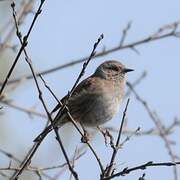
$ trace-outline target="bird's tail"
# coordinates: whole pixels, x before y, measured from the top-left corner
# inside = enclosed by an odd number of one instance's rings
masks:
[[[51,124],[45,128],[43,132],[37,136],[34,140],[34,142],[38,142],[42,141],[51,130],[53,130],[53,127],[57,127],[59,128],[65,124],[67,121],[68,123],[66,116],[66,114],[63,114],[61,118],[61,113],[63,112],[59,111]],[[50,113],[52,114],[54,111],[54,110]]]

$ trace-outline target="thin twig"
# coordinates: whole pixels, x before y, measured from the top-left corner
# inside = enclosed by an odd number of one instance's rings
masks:
[[[159,118],[158,119],[157,114],[153,113],[148,104],[144,99],[140,97],[140,96],[135,90],[133,86],[129,83],[127,83],[128,86],[134,94],[136,98],[143,106],[147,112],[149,116],[155,125],[157,129],[159,132],[160,137],[162,138],[165,144],[166,150],[167,148],[168,153],[174,163],[176,159],[176,157],[173,152],[171,148],[170,142],[166,136],[166,132],[165,132],[161,122]],[[178,180],[178,177],[177,170],[176,166],[173,166],[174,175],[174,179],[177,180]]]
[[[135,80],[132,84],[133,87],[137,86],[147,75],[147,72],[146,71],[142,72],[142,74],[138,77],[139,78]],[[131,91],[129,88],[126,92],[124,97],[127,98],[125,97],[129,97],[129,96],[131,92]],[[127,83],[128,83],[128,82],[127,81]]]
[[[148,167],[153,167],[168,166],[175,166],[180,164],[180,162],[167,162],[159,163],[155,163],[152,161],[146,163],[132,168],[128,168],[128,167],[123,169],[123,171],[116,173],[108,177],[103,178],[103,180],[109,180],[119,176],[124,176],[134,171],[140,170],[144,170]]]
[[[6,156],[11,159],[12,159],[17,162],[20,163],[21,161],[16,157],[12,154],[2,149],[0,149],[0,153],[4,154]]]
[[[32,12],[34,1],[35,0],[30,0],[28,1],[24,1],[22,2],[20,7],[18,11],[17,12],[17,17],[18,21],[22,23],[25,18],[29,13],[30,12]],[[5,35],[5,33],[9,27],[9,26],[13,24],[13,25],[10,29],[8,33],[6,33],[5,37],[2,43],[1,42],[0,52],[4,48],[8,47],[8,44],[7,44],[12,37],[13,34],[14,36],[14,32],[16,29],[15,25],[12,23],[13,19],[10,19],[4,26],[1,30],[0,34],[4,33]],[[13,47],[12,45],[11,47]]]
[[[1,103],[15,109],[20,111],[23,112],[27,113],[29,115],[33,115],[44,118],[48,118],[47,117],[46,115],[36,111],[30,108],[25,108],[16,104],[10,102],[6,100],[4,100],[0,101],[0,103]]]
[[[63,115],[65,109],[70,120],[74,126],[80,134],[83,139],[84,135],[81,131],[77,124],[74,120],[69,111],[66,105],[66,104],[68,101],[80,80],[81,78],[84,74],[88,64],[95,54],[95,51],[98,45],[103,38],[103,34],[101,34],[97,41],[98,42],[95,42],[91,53],[87,61],[85,62],[84,63],[82,68],[77,79],[74,84],[70,92],[69,92],[67,97],[64,103],[62,104],[60,100],[59,103],[61,106],[61,108],[56,116],[60,117],[57,120]],[[83,142],[86,143],[95,157],[98,163],[101,170],[102,173],[103,171],[103,166],[100,159],[92,146],[88,141]],[[51,89],[47,85],[45,81],[44,80],[42,81],[46,84],[45,85],[52,94],[54,97],[55,95]],[[44,137],[48,134],[43,135],[45,136],[40,137],[40,139],[44,139]],[[53,127],[55,123],[57,122],[53,121],[52,125]],[[55,99],[57,100],[56,96]],[[54,126],[53,128],[55,128]]]
[[[92,57],[93,58],[101,57],[117,51],[127,49],[131,49],[131,50],[137,46],[151,42],[171,37],[179,38],[180,37],[176,35],[179,33],[180,33],[178,30],[177,32],[177,26],[180,26],[179,25],[180,21],[177,21],[168,25],[172,28],[170,29],[165,28],[165,26],[160,27],[156,32],[157,33],[153,33],[143,38],[136,41],[125,44],[121,46],[119,44],[114,47],[110,48],[106,50],[103,50]],[[79,59],[68,61],[70,62],[60,65],[59,65],[53,68],[39,72],[37,75],[38,76],[39,74],[44,75],[55,72],[56,71],[72,66],[83,62],[87,60],[89,57],[90,56],[86,56]],[[17,78],[9,81],[9,85],[11,83],[15,83],[21,80],[23,78]],[[33,78],[32,75],[27,75],[26,77],[22,77],[28,80]],[[163,31],[168,31],[166,30],[172,30],[169,32],[165,32]],[[177,25],[176,27],[174,25],[176,24]],[[3,84],[1,83],[0,83],[1,86]],[[162,29],[161,30],[161,31],[158,30]]]
[[[42,92],[39,86],[36,76],[35,72],[30,59],[26,51],[25,46],[23,48],[24,39],[26,39],[25,41],[27,45],[27,38],[29,35],[29,31],[30,33],[33,26],[30,26],[30,28],[26,37],[25,35],[22,41],[22,36],[19,30],[19,29],[16,17],[15,7],[15,3],[12,3],[11,7],[12,7],[13,12],[13,16],[15,23],[17,34],[17,36],[20,42],[22,47],[23,47],[22,51],[23,51],[25,55],[25,59],[29,66],[33,76],[37,89],[39,94],[39,98],[45,110],[49,120],[52,122],[51,114],[49,112],[46,105],[44,100],[42,96]],[[33,151],[29,151],[28,155],[21,164],[20,167],[20,169],[13,174],[11,178],[12,180],[16,180],[26,167],[28,165],[36,151],[39,146],[41,142],[40,140],[39,142],[35,143],[32,149],[31,150]],[[61,149],[67,162],[69,169],[72,173],[75,179],[78,180],[78,176],[77,174],[72,167],[70,163],[66,152],[62,143],[57,129],[54,129],[56,136],[56,138],[59,143]],[[41,2],[36,14],[40,14],[41,12],[41,7],[45,1],[46,0],[41,0]],[[36,18],[36,15],[35,16]],[[15,64],[14,65],[15,67]],[[13,69],[12,70],[13,72]]]
[[[106,172],[105,173],[102,177],[106,177],[110,176],[113,170],[114,162],[119,149],[120,140],[122,133],[123,126],[125,121],[127,110],[130,99],[128,99],[126,105],[125,110],[124,110],[122,119],[119,130],[118,135],[115,146],[111,146],[113,147],[113,151],[111,159],[108,167],[107,168]]]
[[[27,33],[23,38],[23,40],[20,48],[18,53],[17,54],[12,66],[11,67],[4,81],[0,90],[0,97],[2,94],[4,89],[7,84],[12,73],[18,61],[20,56],[27,44],[27,41],[32,30],[36,21],[38,16],[40,15],[41,11],[41,9],[45,1],[46,0],[41,0],[41,2],[38,8],[37,12],[36,12],[31,24],[29,29]],[[12,9],[13,8],[15,7],[15,3],[13,2],[11,5]],[[15,16],[15,15],[16,14],[12,15]],[[19,36],[21,36],[20,33]]]
[[[45,110],[47,114],[48,118],[51,122],[52,123],[53,121],[49,112],[42,97],[42,93],[40,89],[39,85],[36,78],[36,74],[35,73],[30,59],[27,54],[25,47],[24,46],[23,52],[24,50],[25,58],[25,59],[29,66],[33,75],[37,89],[39,94],[39,98],[42,103]],[[39,140],[39,141],[35,143],[31,150],[29,152],[27,157],[25,158],[20,167],[21,167],[19,171],[15,172],[11,179],[13,180],[18,178],[18,177],[23,171],[32,158],[36,151],[38,147],[44,138],[44,137]],[[69,169],[73,175],[76,180],[78,180],[78,175],[74,170],[71,165],[68,157],[62,142],[58,133],[58,129],[55,127],[52,128],[54,129],[56,136],[56,138],[60,146],[64,156],[67,162]],[[85,71],[85,69],[90,61],[92,56],[94,56],[95,52],[95,50],[97,46],[103,37],[102,35],[94,45],[93,50],[87,62],[85,62],[83,68],[71,91],[69,94],[69,98],[75,88]],[[23,44],[23,40],[21,38],[21,34],[18,28],[18,24],[16,19],[16,15],[14,7],[15,7],[15,4],[13,4],[12,7],[13,11],[13,15],[15,23],[17,30],[17,35],[19,39],[21,44]]]
[[[21,163],[21,160],[14,156],[13,154],[2,149],[0,149],[0,153],[4,154],[6,156],[12,160],[12,158],[15,162],[20,163]],[[27,169],[32,171],[36,173],[37,175],[38,173],[38,171],[42,170],[37,167],[28,166],[26,169],[27,171]],[[4,168],[5,171],[6,170],[19,170],[19,168],[12,168],[10,165],[8,168]],[[49,178],[47,179],[51,179],[51,177],[46,174],[47,173],[42,172],[41,173],[43,176]],[[1,170],[3,170],[3,169],[0,169]]]
[[[127,36],[129,30],[130,30],[132,22],[130,22],[132,21],[128,22],[127,26],[123,29],[122,35],[119,46],[122,47],[124,43]]]

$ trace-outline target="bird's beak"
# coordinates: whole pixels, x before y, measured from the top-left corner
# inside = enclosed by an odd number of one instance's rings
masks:
[[[135,70],[133,69],[125,68],[123,71],[125,73],[130,72]]]

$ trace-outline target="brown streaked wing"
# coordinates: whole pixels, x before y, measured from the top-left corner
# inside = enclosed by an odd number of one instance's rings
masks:
[[[79,84],[78,85],[75,89],[72,95],[72,99],[73,97],[73,96],[78,94],[82,92],[83,91],[88,89],[88,91],[93,92],[95,92],[96,89],[96,92],[98,92],[98,88],[100,92],[101,89],[98,87],[102,87],[100,86],[99,85],[100,84],[102,84],[102,79],[101,81],[98,77],[94,77],[90,76],[90,77],[84,80]],[[53,113],[57,111],[57,110],[61,108],[61,105],[59,104],[57,104],[54,109],[53,109],[51,113]],[[64,96],[61,100],[62,105],[67,97],[67,96],[68,95]],[[98,85],[96,84],[98,83]]]

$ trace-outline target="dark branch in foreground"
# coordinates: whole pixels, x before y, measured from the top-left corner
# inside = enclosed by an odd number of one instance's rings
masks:
[[[4,81],[0,90],[0,98],[2,94],[4,89],[8,82],[10,77],[11,76],[14,69],[18,61],[20,56],[22,53],[24,49],[27,45],[28,42],[27,41],[33,28],[36,21],[41,12],[41,9],[45,1],[46,0],[41,0],[41,2],[38,8],[37,12],[36,12],[31,24],[27,33],[23,38],[21,45],[21,46],[18,53],[17,54],[12,66],[11,67]],[[15,3],[13,2],[12,1],[11,7],[13,8],[15,7]],[[17,31],[17,36],[19,36],[20,38],[21,34],[20,33],[19,35]],[[33,79],[33,76],[32,77]]]
[[[33,146],[30,150],[25,158],[22,162],[18,171],[17,171],[12,175],[11,180],[16,180],[25,169],[30,162],[35,153],[40,145],[44,138],[44,137],[35,142]],[[52,124],[53,121],[51,117],[51,114],[49,113],[44,100],[42,96],[42,93],[37,80],[36,75],[31,62],[30,58],[29,58],[26,50],[24,46],[23,51],[25,55],[25,59],[29,66],[31,70],[33,77],[34,80],[39,94],[39,98],[47,114],[48,118]],[[88,59],[83,65],[83,67],[73,87],[69,93],[69,95],[67,99],[69,98],[74,90],[80,79],[83,75],[88,64],[94,55],[95,54],[95,50],[102,39],[103,37],[103,35],[102,34],[96,43],[95,43],[92,51],[89,58]],[[58,133],[58,129],[55,127],[53,127],[54,130],[56,135],[56,139],[58,142],[65,158],[68,165],[69,169],[76,180],[79,180],[78,175],[74,170],[70,162],[67,154],[64,147],[62,142]],[[20,31],[19,32],[18,24],[16,19],[16,15],[14,7],[15,7],[15,4],[12,4],[13,14],[14,19],[16,27],[17,32],[17,36],[19,39],[22,46],[23,42]],[[90,149],[94,152],[94,151],[90,145],[89,144]],[[102,168],[100,161],[98,161],[100,166]],[[62,105],[66,108],[65,104]],[[94,153],[96,156],[96,157],[98,156]]]
[[[12,3],[11,5],[13,12],[13,16],[15,24],[17,35],[23,49],[22,51],[23,51],[25,55],[25,59],[27,63],[28,64],[34,79],[36,87],[38,91],[39,96],[39,100],[40,100],[47,115],[52,124],[52,120],[53,121],[47,107],[45,102],[42,96],[42,92],[38,83],[34,69],[25,47],[25,46],[23,47],[24,38],[27,46],[27,40],[26,35],[22,40],[22,36],[18,26],[17,17],[16,19],[15,3]],[[26,157],[22,162],[20,166],[20,169],[14,173],[10,179],[12,180],[16,180],[21,174],[30,162],[33,156],[37,150],[43,139],[40,141],[35,143],[32,148],[28,153]],[[55,134],[56,134],[56,138],[59,144],[65,158],[68,165],[69,169],[76,180],[78,180],[78,174],[74,171],[73,167],[72,167],[66,152],[64,148],[63,144],[58,133],[58,129],[56,128],[54,128]],[[45,0],[42,0],[36,13],[35,16],[36,18],[41,12],[41,7],[43,4]],[[32,28],[32,26],[29,27],[31,28],[28,31],[29,33]],[[12,67],[10,72],[12,73],[13,69]],[[16,63],[13,63],[14,67],[15,67]],[[4,88],[6,84],[7,83],[4,83]],[[28,32],[27,35],[28,37]],[[3,91],[3,88],[2,89]]]
[[[144,170],[148,167],[153,167],[168,166],[175,166],[180,164],[180,162],[170,162],[156,163],[152,162],[154,161],[150,161],[146,163],[132,168],[128,168],[128,167],[123,169],[122,171],[114,174],[108,177],[103,178],[103,180],[109,180],[119,176],[124,176],[134,171],[139,170]]]
[[[95,51],[98,45],[101,41],[103,38],[103,34],[101,34],[97,41],[95,43],[92,50],[90,55],[87,61],[85,62],[84,63],[81,71],[80,72],[78,77],[74,84],[65,101],[63,104],[61,103],[50,88],[47,84],[42,77],[43,76],[40,76],[43,81],[43,82],[45,86],[50,92],[56,100],[58,100],[58,101],[61,106],[61,108],[58,113],[60,115],[62,115],[62,113],[65,109],[67,112],[66,112],[71,122],[84,140],[85,140],[84,143],[86,143],[91,151],[95,157],[98,163],[102,173],[104,171],[103,166],[100,159],[94,149],[91,145],[86,139],[80,129],[77,125],[77,124],[74,120],[69,111],[66,105],[66,104],[68,101],[68,100],[72,94],[77,85],[81,78],[84,74],[87,67],[90,61],[93,57],[95,55]],[[45,138],[46,135],[39,137],[39,140],[38,139],[34,141],[39,141],[40,141]],[[52,127],[54,123],[55,122],[53,122]]]

